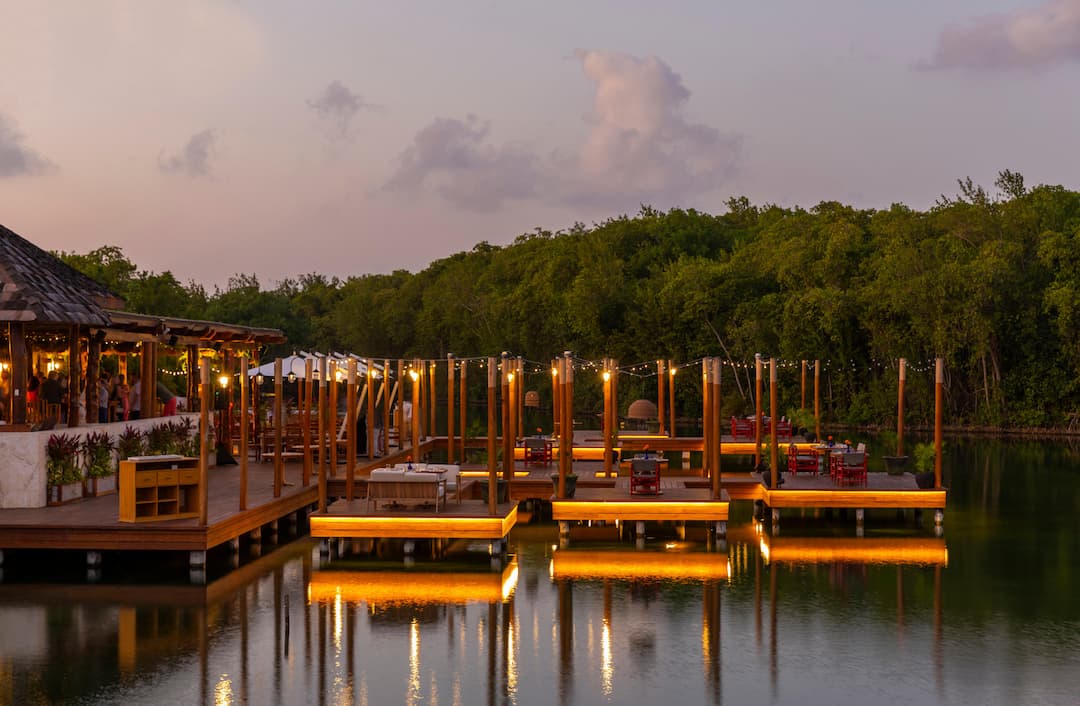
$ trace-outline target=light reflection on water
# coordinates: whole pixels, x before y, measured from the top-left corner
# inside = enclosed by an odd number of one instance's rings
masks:
[[[1080,490],[1075,460],[1043,451],[1034,467],[1021,455],[958,446],[953,449],[945,539],[913,526],[875,532],[872,519],[861,541],[842,520],[825,528],[793,519],[777,537],[762,533],[750,520],[731,522],[727,547],[653,539],[644,553],[614,541],[554,549],[557,529],[529,527],[511,538],[515,562],[499,573],[477,568],[360,571],[336,560],[323,567],[315,544],[303,540],[277,550],[207,586],[74,585],[12,582],[0,584],[0,705],[76,701],[83,703],[537,704],[904,703],[1071,703],[1080,689],[1080,611],[1074,567],[1080,554],[1076,514],[1050,523],[1017,507],[1019,496],[1054,505]],[[1032,476],[1054,478],[1054,497],[1032,492]]]

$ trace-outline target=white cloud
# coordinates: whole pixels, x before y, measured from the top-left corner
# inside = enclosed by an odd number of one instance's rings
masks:
[[[165,173],[174,174],[184,174],[191,177],[201,177],[210,175],[210,160],[215,150],[217,141],[216,133],[211,128],[192,135],[180,152],[166,159],[159,158],[159,169]]]
[[[431,186],[452,203],[475,210],[495,210],[511,199],[538,198],[553,204],[635,209],[641,203],[669,206],[718,187],[736,172],[742,138],[708,125],[689,122],[682,113],[691,93],[668,65],[654,56],[639,58],[624,54],[581,50],[576,55],[587,78],[595,84],[596,90],[586,140],[570,153],[544,158],[519,145],[490,145],[490,125],[470,115],[465,121],[441,117],[422,129],[400,156],[397,169],[385,188],[412,191]]]
[[[1039,6],[975,18],[964,26],[953,24],[945,27],[940,34],[935,52],[930,60],[920,64],[918,68],[937,69],[962,68],[986,70],[1035,69],[1080,60],[1080,0],[1048,0]]]
[[[25,145],[24,138],[10,121],[0,114],[0,178],[42,174],[53,170],[55,166],[48,160],[32,149]]]
[[[330,134],[331,139],[350,139],[351,122],[356,113],[362,109],[373,110],[378,110],[379,106],[365,101],[361,95],[353,92],[339,81],[335,80],[326,86],[317,98],[307,101],[308,106],[322,119],[329,122],[332,127]]]

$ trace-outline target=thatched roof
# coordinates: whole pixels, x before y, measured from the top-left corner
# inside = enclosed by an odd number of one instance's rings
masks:
[[[121,309],[124,301],[116,294],[0,224],[0,321],[12,321],[107,326],[110,320],[105,308]]]

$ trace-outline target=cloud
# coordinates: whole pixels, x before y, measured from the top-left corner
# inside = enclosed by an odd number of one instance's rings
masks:
[[[398,167],[383,188],[393,191],[415,192],[426,186],[432,187],[445,199],[463,208],[476,211],[491,211],[500,208],[508,199],[522,199],[535,195],[541,176],[536,157],[524,149],[513,145],[493,146],[485,144],[490,128],[489,124],[470,114],[464,121],[450,118],[438,118],[417,133],[412,144],[400,154]]]
[[[35,151],[25,145],[23,136],[8,119],[0,114],[0,178],[34,175],[46,173],[55,170],[55,165]]]
[[[166,159],[159,158],[159,168],[162,172],[170,174],[185,174],[191,177],[209,176],[210,172],[209,161],[215,150],[217,139],[216,133],[211,129],[207,129],[193,135],[179,153]]]
[[[489,124],[471,115],[464,121],[441,117],[422,129],[399,158],[397,171],[385,185],[386,189],[415,191],[435,183],[437,192],[453,203],[476,210],[495,210],[511,199],[537,198],[553,204],[635,209],[640,203],[671,205],[718,187],[735,173],[739,160],[742,137],[708,125],[690,123],[682,112],[691,95],[676,72],[655,56],[639,58],[624,54],[581,50],[576,53],[586,77],[595,84],[596,91],[585,140],[569,152],[542,157],[519,145],[492,145]]]
[[[942,29],[934,55],[930,60],[918,64],[916,68],[929,69],[963,68],[981,70],[1037,69],[1080,60],[1080,0],[1047,0],[1041,6],[975,18],[966,25],[951,24]]]
[[[324,88],[320,95],[316,99],[307,101],[307,105],[322,119],[329,122],[333,128],[330,135],[332,139],[348,139],[350,135],[350,124],[354,115],[362,109],[373,110],[379,110],[380,106],[365,101],[361,95],[354,93],[340,81],[334,80]]]

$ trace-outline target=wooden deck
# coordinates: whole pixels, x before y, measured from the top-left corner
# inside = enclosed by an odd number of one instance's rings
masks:
[[[513,502],[497,504],[497,515],[490,515],[487,502],[476,499],[463,499],[459,504],[453,497],[436,513],[433,507],[405,505],[396,508],[383,505],[373,509],[366,499],[338,500],[329,505],[325,513],[313,513],[310,517],[310,536],[321,538],[480,539],[504,539],[517,521],[517,504]]]
[[[580,481],[574,498],[553,500],[552,505],[552,519],[559,521],[621,520],[626,521],[726,521],[728,517],[728,497],[723,493],[720,499],[712,499],[710,489],[687,487],[686,483],[687,477],[667,477],[660,480],[661,495],[630,495],[629,478],[616,478],[610,487],[583,487]]]
[[[118,494],[82,499],[63,506],[41,508],[0,510],[0,549],[67,549],[109,551],[120,550],[155,550],[204,551],[317,503],[317,488],[315,484],[303,486],[300,478],[302,466],[295,464],[285,465],[286,484],[279,498],[273,498],[273,469],[270,463],[250,463],[249,468],[249,488],[247,510],[239,511],[239,466],[225,466],[208,469],[208,526],[200,526],[197,519],[166,520],[153,522],[123,523],[118,520]]]
[[[946,489],[919,489],[912,474],[893,475],[874,472],[867,474],[867,485],[836,485],[827,474],[793,476],[785,472],[782,476],[785,483],[776,489],[766,488],[761,482],[761,475],[756,473],[722,474],[722,485],[734,500],[759,500],[771,508],[843,508],[866,509],[877,508],[900,509],[944,509],[946,505]]]

